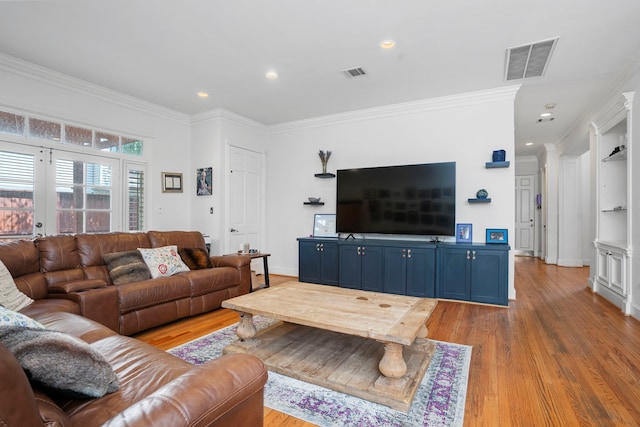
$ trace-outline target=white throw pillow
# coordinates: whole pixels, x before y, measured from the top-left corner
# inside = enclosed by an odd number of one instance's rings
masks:
[[[32,303],[34,301],[19,290],[16,285],[12,276],[2,261],[0,261],[0,305],[1,305],[11,310],[18,311]]]
[[[0,327],[9,326],[21,326],[35,328],[39,328],[44,329],[44,326],[35,320],[29,317],[22,314],[8,309],[4,307],[0,306]]]
[[[178,253],[176,244],[171,246],[168,246],[150,249],[146,248],[138,248],[142,256],[150,271],[152,278],[171,276],[179,272],[191,271],[186,264],[185,264]]]

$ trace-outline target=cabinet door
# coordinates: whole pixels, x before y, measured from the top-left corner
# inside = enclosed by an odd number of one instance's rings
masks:
[[[341,287],[356,289],[362,289],[362,266],[361,247],[353,245],[340,245],[339,250],[339,282]]]
[[[321,274],[320,257],[319,247],[320,243],[316,241],[299,241],[299,282],[320,283]]]
[[[322,244],[320,255],[320,273],[321,283],[331,285],[339,285],[339,255],[337,242],[327,241]]]
[[[407,249],[398,247],[389,247],[384,249],[384,277],[382,285],[382,292],[389,293],[404,295],[406,294],[406,275]]]
[[[362,285],[361,289],[371,291],[382,291],[384,248],[375,246],[363,246],[361,250],[362,268],[361,273],[362,281]]]
[[[436,297],[440,298],[451,299],[469,300],[470,296],[470,254],[468,261],[467,254],[471,252],[465,249],[441,248],[438,253],[438,271]]]
[[[473,249],[471,259],[471,300],[477,302],[506,305],[508,304],[507,298],[508,254],[506,251],[498,250]]]
[[[435,249],[413,248],[407,249],[406,268],[406,295],[430,298],[435,298]]]
[[[621,295],[626,296],[627,294],[626,290],[625,269],[625,256],[621,253],[613,251],[610,251],[609,260],[609,284],[611,289],[615,291]]]

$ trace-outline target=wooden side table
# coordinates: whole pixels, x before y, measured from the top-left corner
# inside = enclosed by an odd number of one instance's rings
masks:
[[[263,265],[265,280],[265,284],[264,288],[270,288],[269,278],[268,263],[268,258],[270,255],[270,253],[258,252],[256,253],[239,253],[225,254],[225,256],[241,256],[248,257],[252,259],[259,258],[263,258]],[[250,289],[253,291],[253,288]]]

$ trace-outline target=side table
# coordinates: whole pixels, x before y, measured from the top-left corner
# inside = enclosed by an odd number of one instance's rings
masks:
[[[223,256],[241,256],[248,257],[252,259],[259,258],[263,258],[263,266],[265,279],[265,283],[264,288],[270,288],[269,278],[268,263],[268,258],[270,255],[270,253],[258,252],[256,253],[238,253],[226,254]],[[250,289],[253,291],[253,288]]]

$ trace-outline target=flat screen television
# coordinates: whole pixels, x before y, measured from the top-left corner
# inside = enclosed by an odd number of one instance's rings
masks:
[[[336,231],[340,233],[364,233],[445,236],[455,236],[456,212],[456,162],[437,163],[337,170]]]

